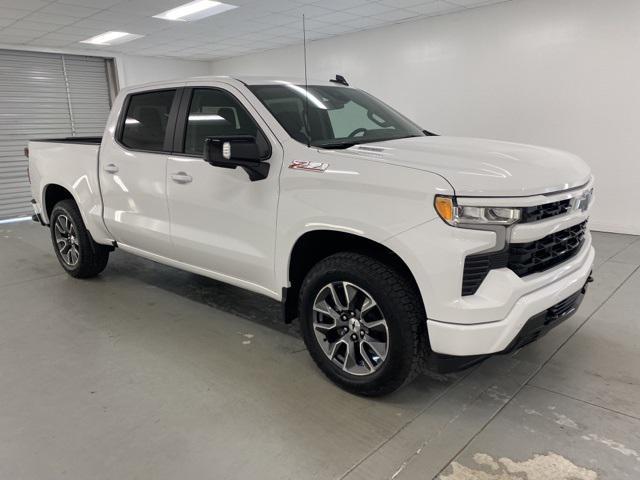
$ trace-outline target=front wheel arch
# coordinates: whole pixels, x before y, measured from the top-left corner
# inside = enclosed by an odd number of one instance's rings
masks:
[[[283,288],[283,315],[286,323],[291,323],[297,316],[299,291],[305,277],[312,267],[320,261],[334,254],[342,252],[351,252],[366,255],[388,265],[402,275],[420,292],[414,276],[407,264],[397,253],[380,243],[362,236],[344,232],[328,230],[315,230],[306,233],[299,237],[292,248],[289,258],[288,276],[290,288]],[[422,296],[420,300],[426,310]]]

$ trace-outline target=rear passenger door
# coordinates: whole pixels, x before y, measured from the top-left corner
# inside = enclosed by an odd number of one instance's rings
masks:
[[[160,90],[135,92],[125,98],[117,129],[112,138],[103,144],[100,154],[99,174],[104,206],[104,220],[108,229],[119,244],[166,257],[171,257],[171,246],[169,217],[166,194],[166,176],[167,160],[172,144],[180,91],[178,87]]]
[[[279,190],[279,175],[282,162],[282,148],[265,123],[242,94],[230,86],[219,83],[219,86],[189,87],[185,89],[176,127],[176,142],[167,167],[167,186],[173,243],[180,261],[208,270],[222,280],[262,293],[274,293],[274,262],[276,219]],[[203,159],[204,142],[207,136],[263,135],[271,145],[270,172],[266,179],[252,182],[243,168],[229,169],[212,166]]]

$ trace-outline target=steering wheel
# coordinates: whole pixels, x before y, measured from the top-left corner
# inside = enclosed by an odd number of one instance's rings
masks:
[[[365,128],[364,128],[360,127],[362,128],[358,128],[351,132],[348,136],[348,138],[353,138],[360,133],[361,133],[365,134],[368,130]]]

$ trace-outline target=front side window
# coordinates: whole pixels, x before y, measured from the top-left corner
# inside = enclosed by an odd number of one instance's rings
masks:
[[[221,89],[194,89],[191,101],[186,127],[184,149],[184,153],[192,155],[203,155],[205,139],[209,137],[243,135],[258,136],[258,126],[241,104],[230,94]]]
[[[163,151],[169,117],[176,90],[165,90],[145,93],[135,94],[130,97],[122,131],[121,141],[124,146],[134,149],[149,151]]]
[[[292,138],[300,142],[323,148],[347,148],[355,144],[421,136],[426,134],[421,128],[366,92],[352,88],[343,87],[310,85],[306,91],[304,86],[283,82],[283,85],[257,85],[248,87],[267,108]]]

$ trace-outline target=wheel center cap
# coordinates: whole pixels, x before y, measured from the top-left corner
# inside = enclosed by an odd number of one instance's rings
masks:
[[[349,320],[349,326],[352,332],[357,333],[359,333],[361,329],[361,325],[360,321],[354,318],[353,318]]]

